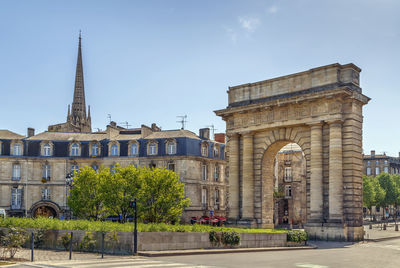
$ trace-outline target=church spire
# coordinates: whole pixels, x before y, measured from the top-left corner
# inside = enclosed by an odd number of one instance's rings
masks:
[[[72,109],[71,114],[73,123],[77,125],[78,123],[79,125],[79,119],[86,119],[86,111],[85,96],[84,87],[83,66],[82,62],[81,41],[81,31],[79,34],[79,38],[78,53],[76,70],[75,81],[74,95],[73,98]]]

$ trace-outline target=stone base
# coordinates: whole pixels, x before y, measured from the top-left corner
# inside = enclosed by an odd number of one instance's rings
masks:
[[[334,223],[307,223],[304,227],[308,234],[310,240],[338,241],[362,241],[364,236],[364,231],[362,226],[356,227],[349,227],[344,224]]]

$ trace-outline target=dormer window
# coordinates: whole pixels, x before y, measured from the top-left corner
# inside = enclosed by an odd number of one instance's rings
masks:
[[[118,146],[115,144],[114,143],[111,147],[111,156],[118,156]]]
[[[17,143],[13,145],[13,155],[16,156],[21,156],[22,154],[22,148],[21,144]]]
[[[150,155],[157,155],[158,153],[158,143],[155,141],[151,141],[148,143],[147,150],[147,154]]]
[[[201,155],[204,157],[208,157],[208,143],[205,143],[205,142],[201,144]]]
[[[43,156],[51,156],[52,154],[51,145],[47,143],[43,145]]]
[[[98,156],[99,154],[99,145],[97,143],[93,143],[91,149],[91,155],[94,156]]]
[[[167,140],[166,143],[166,150],[168,155],[172,155],[176,154],[176,142],[173,138],[172,140]]]
[[[71,146],[71,151],[70,155],[73,156],[79,156],[79,152],[80,148],[79,144],[75,143],[74,142]]]
[[[138,144],[136,143],[132,143],[130,146],[130,154],[131,156],[135,156],[138,155]]]
[[[219,157],[219,146],[216,144],[215,143],[213,150],[214,157]]]

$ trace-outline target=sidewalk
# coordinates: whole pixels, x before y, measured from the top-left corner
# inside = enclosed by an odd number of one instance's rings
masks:
[[[400,239],[400,231],[395,231],[395,224],[390,222],[387,226],[386,230],[381,229],[381,224],[379,223],[374,223],[376,224],[372,224],[372,229],[369,229],[369,225],[364,225],[364,229],[365,233],[364,237],[365,241],[374,241],[376,242],[385,240],[396,239]]]

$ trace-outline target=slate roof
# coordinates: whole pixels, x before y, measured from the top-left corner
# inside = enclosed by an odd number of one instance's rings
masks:
[[[8,130],[0,130],[0,139],[21,139],[25,137],[23,136]]]

